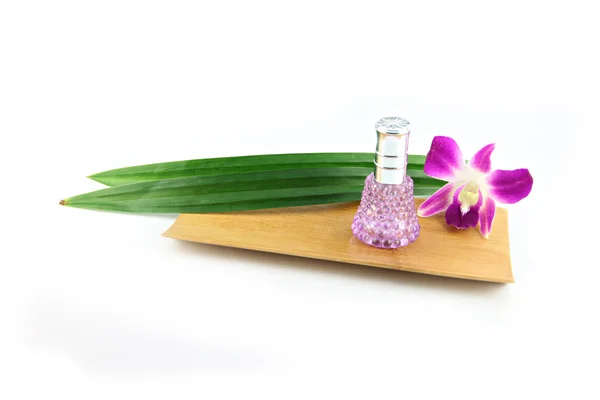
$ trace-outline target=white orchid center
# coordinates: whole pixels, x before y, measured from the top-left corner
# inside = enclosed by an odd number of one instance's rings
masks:
[[[479,199],[479,192],[484,181],[484,174],[468,165],[466,165],[464,169],[457,175],[458,181],[466,182],[464,186],[459,194],[458,199],[461,204],[461,211],[464,216],[471,208],[476,205]]]
[[[479,185],[473,181],[469,181],[462,189],[459,194],[458,199],[461,204],[460,208],[463,215],[469,212],[470,208],[477,204],[479,197]]]

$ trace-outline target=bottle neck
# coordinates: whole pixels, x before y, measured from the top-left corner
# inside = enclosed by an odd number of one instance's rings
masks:
[[[374,171],[374,178],[378,183],[396,185],[404,183],[406,179],[407,161],[408,158],[406,154],[398,156],[387,156],[376,152],[374,162],[375,166]]]
[[[377,131],[377,143],[374,162],[375,166],[374,175],[376,181],[383,184],[402,184],[406,179],[406,173],[408,157],[408,142],[410,131],[407,129],[400,133],[390,133]]]

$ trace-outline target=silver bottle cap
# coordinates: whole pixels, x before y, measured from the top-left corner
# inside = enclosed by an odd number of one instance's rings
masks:
[[[377,136],[377,143],[374,163],[375,163],[374,177],[377,182],[385,184],[401,184],[405,181],[408,156],[408,141],[410,133],[410,125],[407,120],[397,117],[386,117],[377,121],[375,125]]]

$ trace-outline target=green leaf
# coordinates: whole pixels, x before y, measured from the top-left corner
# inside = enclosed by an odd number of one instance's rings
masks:
[[[198,213],[236,211],[333,203],[360,200],[365,178],[373,171],[372,162],[368,166],[313,168],[301,168],[285,170],[265,170],[256,172],[232,173],[221,175],[195,176],[165,179],[135,183],[108,188],[72,197],[62,201],[63,205],[80,208],[140,213]],[[414,177],[415,196],[429,196],[446,183],[427,177]]]
[[[151,164],[115,169],[94,174],[88,177],[108,186],[120,186],[134,183],[186,177],[217,176],[245,173],[267,171],[332,168],[364,168],[373,169],[373,153],[299,153],[297,154],[282,154],[258,155],[189,160]],[[411,177],[427,177],[423,172],[425,156],[415,155],[409,155],[407,171]]]

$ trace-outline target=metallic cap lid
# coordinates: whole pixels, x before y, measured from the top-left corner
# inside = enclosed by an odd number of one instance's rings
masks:
[[[408,149],[408,141],[410,133],[410,124],[407,120],[397,117],[386,117],[377,121],[375,125],[377,136],[377,142],[375,158],[375,168],[374,175],[377,182],[385,184],[400,184],[405,181]]]

